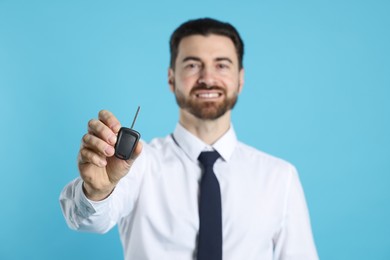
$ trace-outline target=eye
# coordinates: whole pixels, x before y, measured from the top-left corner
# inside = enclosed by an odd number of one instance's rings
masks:
[[[229,64],[225,63],[218,63],[217,66],[218,69],[229,69],[230,68]]]
[[[185,66],[186,69],[196,69],[200,67],[201,66],[197,63],[187,63]]]

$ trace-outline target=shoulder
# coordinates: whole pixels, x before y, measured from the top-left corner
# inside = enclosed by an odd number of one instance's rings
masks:
[[[237,149],[235,151],[235,156],[241,161],[253,165],[254,168],[260,169],[266,172],[280,172],[294,174],[297,172],[295,166],[289,162],[283,159],[260,150],[254,147],[244,143],[238,141],[237,145]]]

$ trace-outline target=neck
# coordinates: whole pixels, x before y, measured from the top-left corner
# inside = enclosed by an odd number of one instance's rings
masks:
[[[182,126],[200,139],[207,144],[211,145],[214,143],[228,131],[230,127],[231,117],[231,113],[229,109],[224,115],[217,119],[212,120],[208,120],[200,119],[196,117],[184,110],[180,108],[180,117],[179,121]]]

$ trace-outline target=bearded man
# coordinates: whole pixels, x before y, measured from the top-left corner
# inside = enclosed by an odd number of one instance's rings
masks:
[[[80,177],[68,184],[61,193],[60,202],[68,225],[73,229],[101,233],[106,232],[118,224],[125,259],[187,260],[296,259],[318,259],[312,235],[307,207],[296,169],[290,163],[267,154],[238,141],[231,120],[231,112],[244,85],[244,71],[243,64],[244,44],[236,29],[230,24],[207,18],[187,21],[176,29],[170,39],[171,60],[168,75],[168,82],[179,106],[179,120],[174,132],[167,137],[154,139],[149,143],[139,142],[132,157],[128,161],[114,157],[118,131],[122,126],[114,114],[106,110],[100,111],[97,119],[89,120],[87,133],[83,136],[78,158]]]

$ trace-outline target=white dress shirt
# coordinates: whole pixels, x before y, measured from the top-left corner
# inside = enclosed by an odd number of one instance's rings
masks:
[[[118,223],[125,258],[129,260],[194,260],[196,255],[197,236],[199,227],[198,204],[199,182],[201,178],[201,168],[197,159],[200,153],[205,150],[215,149],[221,156],[213,167],[221,188],[223,233],[223,260],[269,260],[274,259],[305,260],[318,259],[312,235],[308,212],[302,188],[296,170],[291,164],[261,152],[238,141],[232,126],[211,148],[178,124],[173,134],[161,139],[155,139],[149,144],[144,144],[143,151],[129,172],[118,184],[110,196],[103,201],[95,202],[86,198],[82,190],[82,180],[78,178],[66,186],[59,197],[64,215],[69,226],[73,229],[101,233],[106,232]]]

